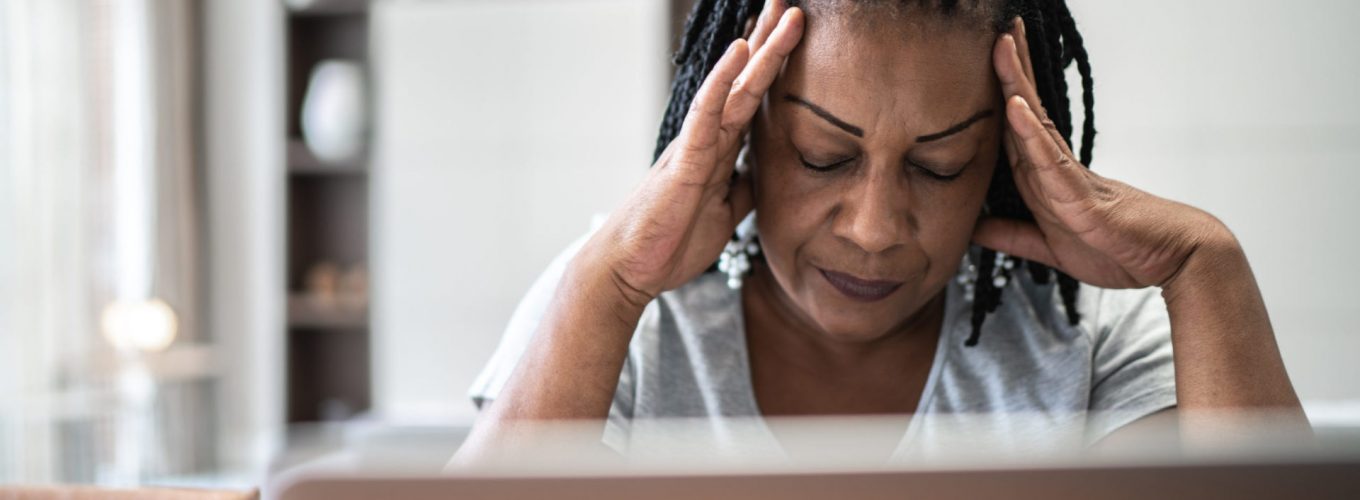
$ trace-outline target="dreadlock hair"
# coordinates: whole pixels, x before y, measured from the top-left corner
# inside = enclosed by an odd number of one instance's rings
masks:
[[[1010,30],[1011,20],[1018,16],[1024,20],[1037,92],[1051,120],[1070,147],[1073,125],[1065,70],[1075,61],[1081,78],[1084,114],[1081,146],[1079,156],[1081,164],[1090,167],[1095,134],[1093,84],[1089,60],[1080,34],[1064,0],[962,0],[971,5],[960,5],[961,0],[896,0],[902,3],[935,8],[947,17],[966,7],[982,8],[992,14],[992,27],[999,34]],[[730,43],[743,35],[746,20],[760,11],[762,0],[699,0],[692,10],[673,61],[677,69],[671,88],[670,99],[661,125],[654,156],[654,161],[678,134],[690,104],[700,86]],[[986,196],[986,209],[993,216],[1032,221],[1034,217],[1019,195],[1003,148]],[[1076,325],[1080,318],[1076,305],[1078,282],[1066,274],[1037,262],[1021,262],[1037,284],[1048,284],[1056,280],[1069,323]],[[978,342],[983,322],[1001,303],[1001,291],[988,279],[979,279],[975,285],[971,322],[972,330],[964,345],[973,346]],[[996,252],[982,247],[977,269],[978,277],[990,276],[995,263]],[[803,0],[786,0],[790,7],[800,6]]]

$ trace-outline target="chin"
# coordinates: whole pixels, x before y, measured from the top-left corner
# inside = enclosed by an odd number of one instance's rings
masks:
[[[829,339],[846,342],[865,342],[880,339],[902,328],[930,303],[930,299],[921,299],[921,283],[913,281],[907,283],[893,295],[874,302],[862,302],[851,299],[829,287],[814,291],[801,306],[808,316]]]

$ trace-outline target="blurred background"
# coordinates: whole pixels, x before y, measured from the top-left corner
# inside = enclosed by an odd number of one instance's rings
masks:
[[[428,448],[431,462],[442,463],[476,412],[464,393],[495,347],[516,301],[551,258],[624,197],[647,169],[671,75],[668,60],[689,0],[0,0],[0,482],[255,484],[269,471],[347,447]],[[1360,338],[1354,325],[1360,225],[1348,220],[1360,174],[1360,61],[1350,53],[1360,42],[1350,20],[1360,17],[1360,3],[1338,0],[1285,2],[1216,0],[1121,3],[1069,0],[1093,59],[1099,137],[1093,169],[1146,190],[1208,209],[1235,230],[1250,256],[1296,388],[1314,423],[1360,426]]]

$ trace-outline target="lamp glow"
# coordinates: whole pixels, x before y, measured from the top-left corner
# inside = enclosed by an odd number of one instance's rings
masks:
[[[171,307],[161,299],[154,299],[133,301],[123,300],[115,301],[107,305],[101,313],[101,325],[105,338],[119,349],[135,348],[144,351],[157,352],[166,349],[174,340],[177,334],[178,324],[176,315]]]

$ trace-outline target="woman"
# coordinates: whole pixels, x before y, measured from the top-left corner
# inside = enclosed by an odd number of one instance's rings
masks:
[[[1107,446],[1137,427],[1193,409],[1275,409],[1294,425],[1307,426],[1276,346],[1264,304],[1241,247],[1223,223],[1204,211],[1151,195],[1088,171],[1094,134],[1090,68],[1075,25],[1062,0],[979,0],[766,2],[701,0],[689,22],[655,164],[641,187],[584,243],[570,250],[539,281],[516,313],[499,351],[471,392],[483,411],[459,458],[475,457],[517,440],[516,422],[577,418],[602,423],[605,443],[620,449],[643,443],[633,423],[653,417],[983,413],[1007,426],[1007,414],[1049,415],[1056,424],[1080,417],[1086,443]],[[1074,60],[1082,75],[1085,115],[1081,157],[1074,159],[1064,68]],[[904,447],[927,442],[940,429],[903,417]],[[736,227],[754,209],[756,237]],[[719,260],[724,273],[704,272]]]

